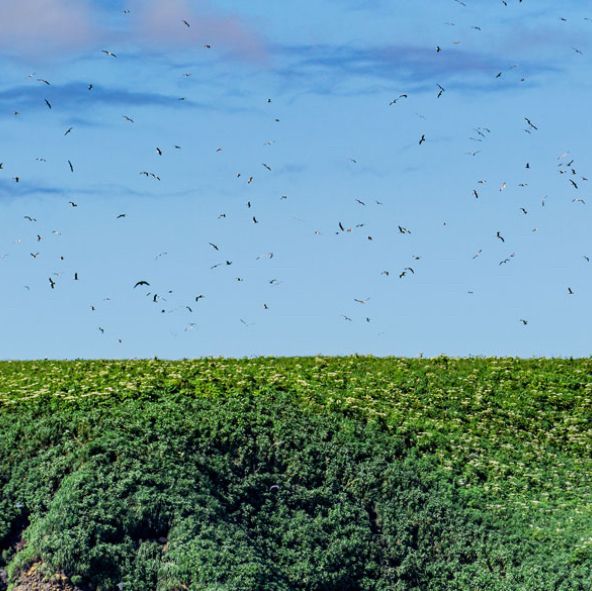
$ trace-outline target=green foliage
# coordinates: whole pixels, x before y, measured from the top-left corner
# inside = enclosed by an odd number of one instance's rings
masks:
[[[42,562],[47,573],[64,572],[74,584],[105,591],[122,584],[123,591],[237,590],[452,591],[585,590],[592,577],[592,362],[551,360],[414,360],[358,358],[316,359],[205,360],[186,362],[41,362],[0,364],[0,549],[11,580],[33,562]]]

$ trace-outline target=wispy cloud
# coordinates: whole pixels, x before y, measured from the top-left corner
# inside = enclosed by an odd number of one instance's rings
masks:
[[[338,91],[354,81],[362,80],[367,84],[382,80],[403,89],[417,91],[432,89],[436,82],[449,84],[453,87],[474,90],[490,90],[494,87],[507,88],[504,84],[496,83],[496,73],[512,69],[512,62],[508,59],[462,49],[447,49],[439,53],[432,48],[402,45],[379,47],[366,47],[315,45],[311,46],[292,46],[276,48],[288,62],[278,70],[281,75],[297,83],[306,85],[310,91],[327,92]],[[532,62],[521,66],[521,72],[532,75],[553,71],[552,67],[546,64]]]
[[[41,54],[77,51],[90,46],[97,41],[100,32],[93,23],[93,8],[86,0],[19,0],[10,2],[2,2],[0,9],[0,51],[10,54],[32,56]]]
[[[79,82],[72,82],[68,84],[36,87],[27,85],[17,86],[0,91],[0,108],[4,108],[8,111],[27,109],[48,109],[44,99],[48,99],[56,111],[76,111],[104,105],[141,107],[146,106],[157,106],[173,108],[185,108],[189,107],[207,109],[215,108],[205,103],[200,103],[190,100],[179,100],[181,97],[151,92],[131,91],[126,89],[95,86],[89,92],[87,83]]]
[[[155,47],[184,48],[210,46],[219,46],[245,59],[256,61],[265,61],[267,55],[265,46],[260,36],[256,34],[237,17],[217,15],[202,1],[197,8],[187,0],[132,0],[130,4],[133,15],[132,24],[132,36],[137,43],[145,47]]]
[[[80,54],[102,48],[123,45],[151,52],[167,50],[201,48],[205,45],[215,46],[218,55],[230,54],[242,60],[260,62],[266,60],[266,48],[261,36],[239,18],[231,14],[222,14],[214,10],[203,0],[196,6],[187,0],[126,0],[129,12],[124,15],[121,10],[107,13],[101,3],[84,0],[14,0],[0,2],[0,53],[26,59],[45,59],[52,56]],[[114,18],[121,19],[114,25]]]
[[[0,179],[0,197],[5,198],[13,198],[34,195],[42,196],[43,195],[66,195],[67,191],[59,188],[38,183],[20,180],[16,183],[14,180]]]

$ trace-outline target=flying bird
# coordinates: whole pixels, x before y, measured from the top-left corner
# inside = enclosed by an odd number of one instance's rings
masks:
[[[134,289],[138,287],[139,286],[150,286],[150,283],[144,280],[139,280],[141,281],[136,282],[134,286]]]
[[[389,106],[393,106],[392,105],[397,103],[400,99],[404,98],[408,98],[408,95],[406,94],[402,94],[398,97],[393,99],[389,104]]]
[[[532,122],[529,118],[525,117],[524,118],[525,120],[531,129],[538,130],[538,127],[532,123]]]

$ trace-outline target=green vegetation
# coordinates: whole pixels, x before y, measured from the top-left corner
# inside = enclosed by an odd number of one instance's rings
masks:
[[[104,362],[100,361],[0,363],[0,563],[13,583],[28,566],[39,563],[46,574],[63,573],[82,588],[133,591],[253,591],[257,590],[464,591],[589,591],[592,579],[592,360],[450,359],[443,357],[431,360],[348,358]]]

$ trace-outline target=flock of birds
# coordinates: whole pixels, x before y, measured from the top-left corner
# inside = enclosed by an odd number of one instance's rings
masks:
[[[160,314],[181,310],[190,315],[194,314],[202,301],[208,298],[207,291],[195,293],[190,301],[186,301],[173,308],[167,307],[168,298],[175,292],[171,289],[157,290],[151,277],[132,277],[129,282],[130,296],[140,291],[154,305]],[[575,160],[568,152],[558,155],[557,173],[565,179],[565,186],[573,192],[572,203],[580,205],[587,204],[581,193],[589,178],[576,167]],[[399,269],[384,269],[379,272],[381,277],[408,280],[416,275],[423,256],[413,255],[408,264]],[[59,271],[52,271],[47,278],[47,290],[59,290],[63,281],[81,281],[84,274],[78,269],[69,278]],[[366,231],[366,223],[348,224],[336,218],[333,232],[337,235],[346,235],[355,231]],[[385,110],[400,108],[400,103],[413,101],[413,91],[397,92],[384,106]],[[539,132],[540,124],[527,113],[523,117],[522,131],[526,134],[535,134]],[[477,126],[471,139],[475,143],[484,143],[493,132],[491,128]],[[448,92],[445,81],[434,81],[434,101],[444,101]],[[473,188],[468,188],[467,195],[478,201],[487,179],[478,179]],[[34,241],[40,246],[30,252],[31,259],[38,259],[42,253],[43,236],[33,229]],[[153,170],[139,170],[137,174],[151,181],[163,182],[162,174]],[[261,220],[251,199],[243,205],[249,210],[250,224],[260,224]],[[416,137],[419,150],[431,141],[429,131],[419,129]],[[249,185],[255,182],[256,172],[235,172],[236,178]],[[219,242],[204,239],[203,247],[221,255],[224,250]],[[232,267],[233,262],[231,258],[222,257],[219,261],[210,266],[210,270]],[[42,76],[29,74],[30,80],[39,85],[50,87],[54,83]],[[401,224],[395,224],[393,231],[402,236],[410,235],[415,231]],[[106,59],[121,60],[120,52],[102,48],[101,53]],[[370,297],[356,296],[352,298],[352,305],[369,307]],[[0,162],[0,175],[11,175],[12,168],[9,161]],[[516,256],[516,252],[511,252],[499,261],[499,266],[509,265]],[[367,208],[370,200],[356,197],[353,202],[361,208]],[[499,229],[490,238],[506,243],[503,229]],[[135,118],[127,114],[121,114],[122,121],[131,126],[135,125]],[[166,156],[164,147],[154,144],[154,153],[160,158]],[[274,168],[267,162],[261,162],[261,168],[267,174],[273,174]],[[113,218],[124,224],[129,212],[118,212]],[[199,325],[194,321],[186,321],[184,325],[184,331],[191,331]],[[32,213],[23,218],[33,226],[40,220]],[[341,317],[344,322],[354,322],[354,314],[342,312]],[[76,172],[73,155],[66,163],[71,174]],[[180,35],[183,28],[192,28],[190,20],[180,19]],[[9,178],[15,183],[23,183],[23,175],[15,173]],[[564,294],[574,297],[575,291],[572,286],[564,285]],[[80,207],[80,203],[69,199],[64,205],[73,209]],[[47,97],[42,102],[48,110],[53,110],[55,105]],[[529,216],[529,209],[518,205],[517,210],[521,216]],[[508,71],[502,70],[492,74],[492,79],[499,79],[506,75]],[[525,327],[529,325],[529,318],[519,317],[514,320]],[[446,52],[446,46],[436,45],[433,50],[438,55]],[[276,278],[270,278],[267,285],[278,286],[284,282]],[[271,251],[257,257],[257,259],[273,259],[275,255]],[[86,85],[86,92],[92,94],[97,84],[91,82]],[[70,125],[64,131],[64,137],[74,133],[75,125]],[[267,312],[273,308],[268,302],[261,302],[261,309]],[[217,220],[224,220],[229,214],[224,210],[217,215]],[[203,43],[202,47],[205,51],[214,49],[213,43]],[[168,251],[161,251],[153,258],[157,260],[168,255]],[[475,158],[482,150],[472,150],[465,154]],[[363,322],[372,323],[371,315],[362,314]],[[502,182],[499,186],[500,193],[508,189],[508,183]],[[379,199],[372,199],[372,205],[379,207],[384,204]],[[88,303],[89,312],[96,312],[96,303]],[[250,322],[241,317],[236,319],[246,326],[250,326]],[[288,200],[288,194],[282,194],[277,196],[280,201]],[[484,252],[480,248],[471,258],[476,259]],[[583,261],[590,264],[590,256],[581,254]],[[572,48],[577,55],[585,55],[580,48]],[[244,276],[236,275],[236,283],[244,282]],[[19,118],[22,113],[15,109],[11,116]],[[106,332],[104,326],[96,326],[101,335]],[[356,158],[350,158],[350,164],[356,166],[358,162]],[[183,150],[181,145],[173,144],[173,150]],[[366,239],[370,242],[374,241],[374,236],[368,233]],[[265,98],[265,102],[270,106],[274,98]],[[520,75],[520,83],[526,82],[526,75]],[[526,170],[532,167],[528,161],[523,163]],[[453,0],[458,4],[466,6],[462,0]],[[133,17],[130,11],[125,10],[126,17]],[[540,203],[540,207],[545,207],[545,196]],[[280,118],[274,118],[274,123],[280,123]],[[224,149],[218,146],[215,152],[220,152]],[[124,339],[117,336],[117,341],[121,343]],[[516,70],[519,66],[511,66],[510,70]],[[315,236],[323,232],[315,229]],[[474,294],[473,290],[467,290],[468,295]],[[31,290],[30,286],[25,284],[24,289]],[[474,26],[475,30],[480,31],[482,27]],[[501,0],[505,6],[509,3]],[[185,76],[192,76],[189,71]]]

